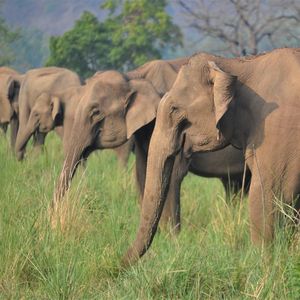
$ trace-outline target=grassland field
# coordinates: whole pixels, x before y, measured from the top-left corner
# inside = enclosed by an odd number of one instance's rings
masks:
[[[185,178],[182,188],[182,230],[177,237],[166,230],[156,235],[152,247],[139,263],[126,270],[120,270],[120,259],[134,238],[139,220],[139,212],[134,173],[134,155],[130,160],[127,170],[119,170],[115,156],[111,151],[95,152],[88,160],[87,167],[79,169],[66,200],[68,215],[63,230],[50,228],[48,210],[52,198],[54,186],[60,171],[63,160],[60,140],[53,134],[49,134],[44,151],[41,155],[29,146],[26,160],[17,163],[4,136],[0,140],[0,299],[271,299],[300,299],[300,240],[299,227],[293,230],[289,218],[289,209],[283,206],[278,198],[274,200],[282,213],[276,228],[276,237],[273,244],[260,249],[251,245],[248,228],[247,198],[227,203],[221,183],[215,179],[207,179],[189,175]]]

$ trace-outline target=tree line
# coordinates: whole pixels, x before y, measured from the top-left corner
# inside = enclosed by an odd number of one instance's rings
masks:
[[[152,59],[167,58],[180,55],[187,55],[197,51],[207,51],[228,56],[245,55],[254,55],[260,52],[278,47],[291,46],[298,46],[300,39],[299,25],[300,19],[300,0],[221,0],[176,0],[172,1],[164,0],[105,0],[99,8],[107,11],[107,18],[101,22],[93,13],[85,11],[75,23],[72,29],[59,36],[49,37],[49,54],[44,64],[48,66],[54,65],[68,68],[74,70],[83,78],[90,76],[98,70],[109,69],[130,70]],[[28,30],[10,29],[0,16],[0,65],[8,65],[21,59],[17,57],[21,51],[34,52],[42,58],[43,54],[41,47],[34,47],[42,37],[38,37],[32,41],[32,47],[27,46],[28,40]],[[0,9],[4,1],[0,0]],[[11,50],[17,47],[19,52]],[[172,15],[168,12],[173,9]]]

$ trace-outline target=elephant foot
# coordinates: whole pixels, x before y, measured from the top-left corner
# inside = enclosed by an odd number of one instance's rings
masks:
[[[25,153],[23,151],[19,151],[16,153],[16,157],[18,161],[22,161],[24,159]]]
[[[160,231],[170,233],[173,235],[177,235],[179,234],[181,229],[181,225],[180,222],[177,222],[176,224],[170,219],[166,220],[160,220],[159,228],[158,229],[158,234]]]

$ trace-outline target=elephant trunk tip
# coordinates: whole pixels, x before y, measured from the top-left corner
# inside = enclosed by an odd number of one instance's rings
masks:
[[[53,200],[53,204],[55,207],[55,204],[60,203],[63,198],[65,194],[69,188],[70,183],[65,173],[64,172],[61,176],[54,194]]]
[[[142,255],[139,255],[138,251],[133,247],[129,249],[128,250],[124,256],[123,257],[121,261],[121,265],[123,268],[127,268],[135,264],[139,259]]]
[[[16,151],[16,157],[18,161],[22,161],[24,158],[24,151]]]
[[[123,256],[122,261],[122,266],[124,267],[128,267],[135,264],[146,252],[149,248],[153,239],[154,234],[149,235],[148,239],[144,239],[140,237],[143,230],[140,229],[139,234],[138,232],[138,237],[127,251],[125,255]],[[155,227],[154,229],[154,233],[155,233],[156,229]]]

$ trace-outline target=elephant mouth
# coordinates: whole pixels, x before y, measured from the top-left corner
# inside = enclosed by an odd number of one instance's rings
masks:
[[[86,160],[93,151],[97,150],[97,148],[94,142],[93,144],[88,146],[83,150],[81,155],[80,158],[82,160]]]
[[[39,131],[41,133],[47,133],[54,129],[54,126],[52,125],[50,126],[39,126],[38,132]]]
[[[39,132],[42,133],[46,133],[50,131],[52,129],[44,128],[39,128]]]
[[[9,123],[11,119],[4,118],[0,120],[0,125],[3,126],[8,126]]]
[[[0,123],[1,127],[7,127],[9,125],[9,121],[1,121]]]
[[[7,127],[8,129],[9,122],[3,122],[5,123],[0,123],[0,127],[6,134],[7,131]]]

